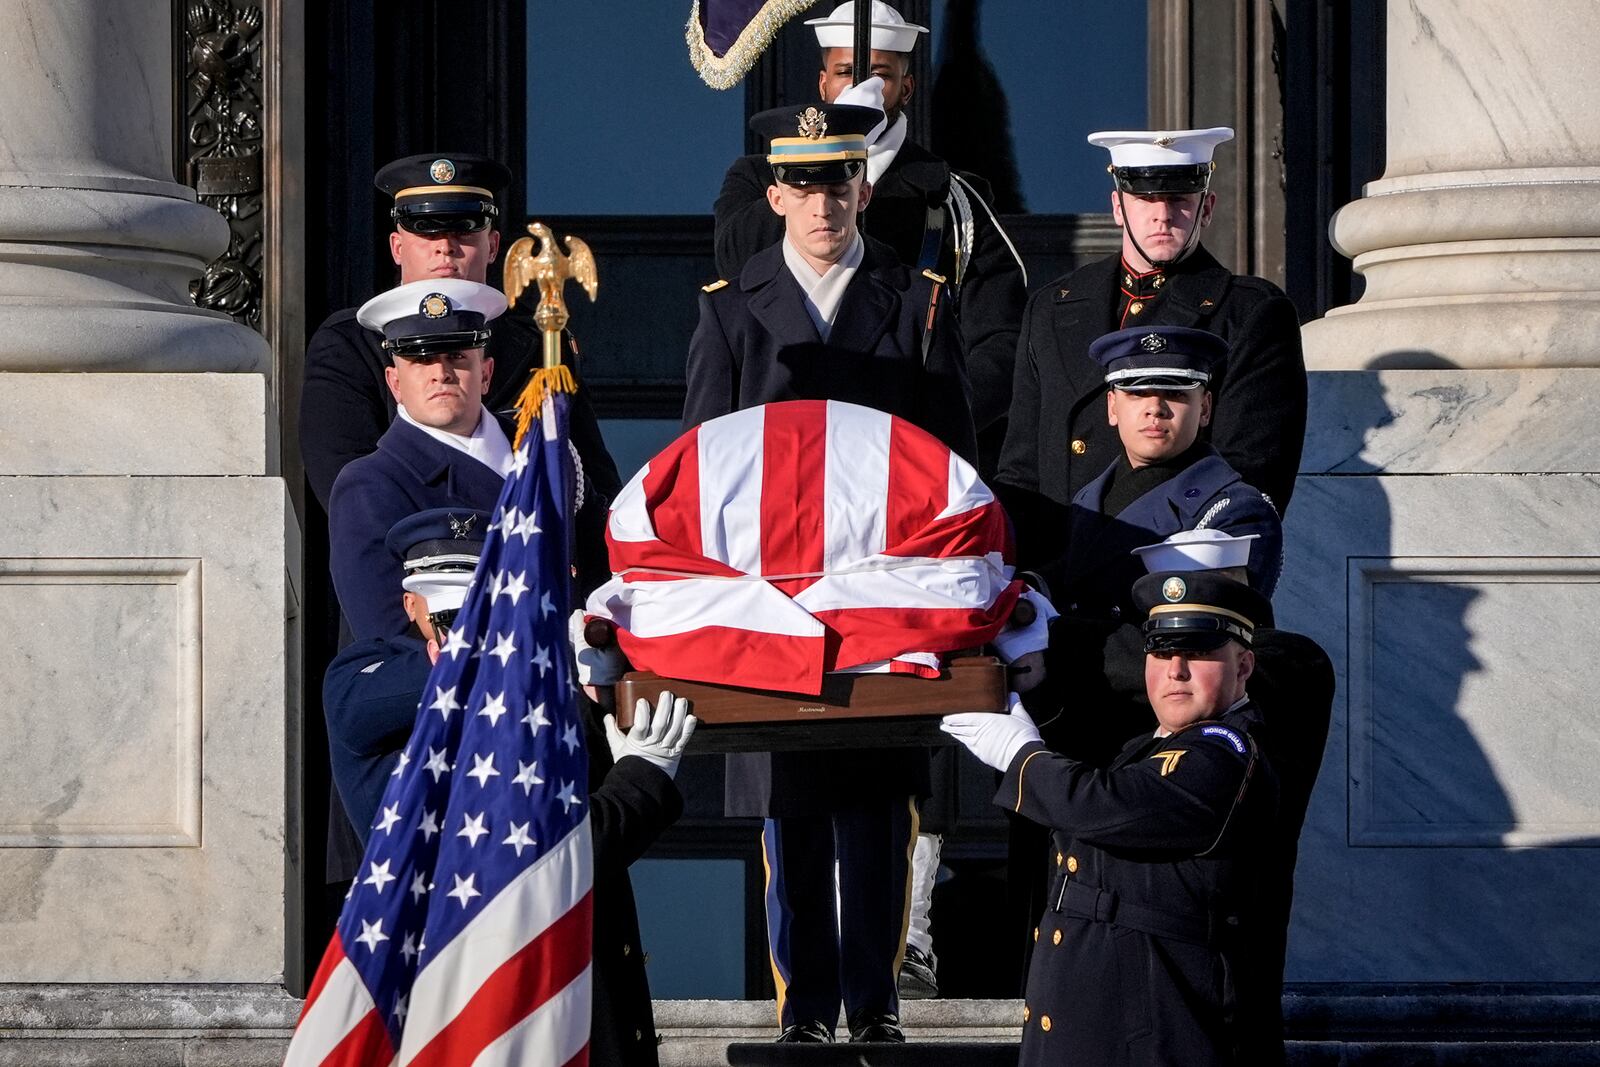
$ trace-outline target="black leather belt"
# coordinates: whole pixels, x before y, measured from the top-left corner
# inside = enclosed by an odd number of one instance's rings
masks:
[[[1068,876],[1058,898],[1056,911],[1072,917],[1134,929],[1159,937],[1215,948],[1237,927],[1237,921],[1233,916],[1187,915],[1147,907],[1122,900],[1117,893],[1088,885]]]

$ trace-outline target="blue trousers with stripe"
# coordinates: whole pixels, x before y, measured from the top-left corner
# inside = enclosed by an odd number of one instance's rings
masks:
[[[914,798],[868,802],[826,815],[767,819],[763,830],[767,931],[781,1028],[803,1021],[819,1021],[832,1031],[842,1001],[847,1018],[898,1012],[896,980],[904,952],[911,887],[911,858],[919,822]]]

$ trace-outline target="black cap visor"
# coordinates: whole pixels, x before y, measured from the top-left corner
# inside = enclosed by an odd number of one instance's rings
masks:
[[[404,336],[384,340],[381,345],[386,355],[412,358],[486,347],[491,335],[488,329],[474,330],[414,336]]]
[[[774,177],[778,183],[802,187],[811,185],[844,183],[852,179],[864,169],[864,161],[856,159],[802,164],[773,164]]]
[[[424,236],[440,234],[477,232],[491,227],[498,216],[498,209],[491,199],[443,195],[436,197],[421,196],[398,201],[391,211],[391,218],[400,228]]]
[[[1166,195],[1200,193],[1206,191],[1212,167],[1208,164],[1153,167],[1116,167],[1112,171],[1117,187],[1124,192],[1135,195]]]
[[[1251,629],[1231,619],[1217,615],[1201,613],[1185,614],[1163,615],[1149,620],[1144,625],[1146,653],[1181,652],[1209,652],[1221,647],[1229,640],[1237,640],[1246,648],[1250,648],[1252,637]]]

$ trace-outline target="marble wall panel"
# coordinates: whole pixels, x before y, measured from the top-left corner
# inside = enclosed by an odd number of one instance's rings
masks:
[[[1302,476],[1286,520],[1287,563],[1274,603],[1282,625],[1316,638],[1334,659],[1338,688],[1332,730],[1302,840],[1287,978],[1292,981],[1600,981],[1600,910],[1585,906],[1600,875],[1600,852],[1592,828],[1600,823],[1600,779],[1590,769],[1600,714],[1584,644],[1594,631],[1594,573],[1600,565],[1600,476],[1550,475]],[[1400,835],[1385,841],[1363,836],[1391,829],[1400,824]]]
[[[58,478],[0,477],[0,557],[8,577],[45,574],[50,580],[26,594],[51,632],[26,634],[26,621],[9,616],[0,664],[26,650],[30,664],[3,672],[13,686],[26,677],[26,701],[0,701],[0,736],[19,739],[49,722],[54,732],[8,751],[5,819],[26,819],[36,837],[0,849],[0,972],[11,982],[272,982],[282,979],[284,932],[286,730],[298,687],[286,649],[297,639],[288,575],[299,544],[281,480],[273,478]],[[131,800],[126,819],[183,817],[182,784],[198,789],[198,835],[180,843],[127,840],[128,825],[108,824],[119,783]],[[183,713],[187,656],[197,656],[198,719]],[[82,847],[102,833],[122,834],[121,847]],[[186,752],[198,734],[198,775]],[[85,579],[69,588],[60,579],[76,571]],[[23,587],[15,582],[0,588],[0,601]],[[70,797],[64,784],[77,777],[83,787]],[[149,706],[166,692],[172,702],[165,708]]]

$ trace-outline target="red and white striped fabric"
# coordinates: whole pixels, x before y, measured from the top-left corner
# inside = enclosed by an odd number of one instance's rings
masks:
[[[588,612],[616,623],[620,645],[635,667],[674,678],[806,693],[820,692],[823,673],[889,663],[892,670],[936,675],[938,653],[982,646],[1003,626],[1022,588],[1012,577],[1010,527],[1002,508],[971,466],[923,429],[874,409],[833,401],[788,401],[747,409],[712,420],[683,434],[634,477],[613,504],[607,535],[614,578],[589,596]]]

